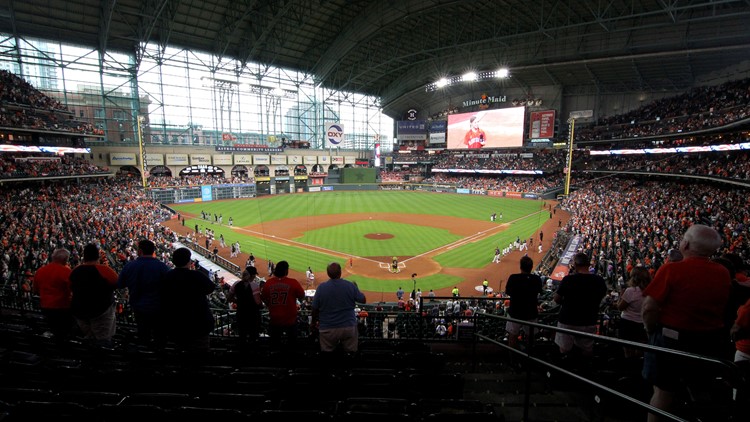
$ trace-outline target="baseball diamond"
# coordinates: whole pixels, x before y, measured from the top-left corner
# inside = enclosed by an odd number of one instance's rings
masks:
[[[173,205],[175,209],[188,219],[184,225],[173,221],[166,224],[184,236],[197,225],[211,228],[218,235],[222,233],[229,244],[239,239],[244,253],[231,260],[242,267],[250,251],[258,260],[256,267],[264,269],[268,259],[290,261],[292,277],[304,280],[304,270],[309,266],[324,279],[326,264],[332,261],[340,262],[345,270],[344,277],[357,282],[361,289],[375,300],[396,289],[415,272],[419,274],[418,283],[420,288],[448,295],[453,285],[464,285],[462,290],[470,293],[479,281],[488,278],[494,291],[502,291],[507,276],[518,270],[518,261],[525,252],[515,251],[505,257],[499,265],[492,263],[495,246],[506,247],[518,237],[527,238],[546,229],[552,233],[559,220],[567,220],[567,213],[557,212],[553,221],[543,208],[555,203],[548,201],[437,193],[380,191],[310,193],[260,198]],[[234,226],[219,225],[200,219],[201,211],[234,216]],[[505,219],[501,222],[488,222],[485,216],[497,209],[504,209]],[[398,256],[400,272],[390,272],[392,256]],[[543,257],[531,251],[532,258],[538,263]],[[229,251],[219,250],[222,255],[229,256]]]

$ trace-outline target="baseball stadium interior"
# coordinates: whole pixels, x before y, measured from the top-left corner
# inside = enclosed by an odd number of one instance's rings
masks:
[[[132,421],[141,418],[273,421],[292,418],[331,422],[409,421],[424,422],[602,421],[747,421],[750,398],[750,80],[750,2],[735,0],[627,1],[363,0],[2,0],[0,10],[0,422],[50,418],[60,421]],[[298,257],[332,251],[299,243],[291,221],[276,223],[195,210],[219,203],[256,203],[282,197],[324,198],[333,192],[390,195],[395,191],[457,199],[456,225],[472,198],[493,197],[536,204],[537,225],[508,245],[494,246],[482,266],[447,265],[445,255],[356,257],[340,253],[339,278],[324,264],[312,268]],[[142,253],[157,261],[164,278],[190,267],[212,283],[199,300],[210,312],[207,345],[164,339],[144,342],[145,315],[125,274]],[[320,284],[357,274],[368,301],[352,307],[357,351],[325,351],[318,323]],[[289,277],[297,279],[306,293],[298,299],[288,342],[277,343],[278,323],[264,292],[289,260]],[[80,302],[96,298],[75,285],[83,266],[110,285],[111,321],[81,315]],[[247,277],[256,285],[261,324],[248,341],[234,296]],[[186,299],[167,316],[169,334],[191,331],[200,311]],[[65,264],[66,295],[52,302],[40,285],[55,261]],[[290,254],[272,254],[224,239],[225,233],[255,233]],[[482,214],[482,227],[512,229],[522,218],[505,209]],[[384,292],[368,287],[378,278],[404,286]],[[368,233],[367,242],[390,242],[392,233]],[[523,274],[540,287],[508,287]],[[522,298],[531,297],[531,314],[520,312]],[[372,273],[357,272],[367,260],[377,262]],[[413,223],[431,211],[416,209]],[[523,271],[527,256],[534,260],[530,271]],[[440,275],[452,282],[430,285]],[[61,328],[61,309],[70,323]]]

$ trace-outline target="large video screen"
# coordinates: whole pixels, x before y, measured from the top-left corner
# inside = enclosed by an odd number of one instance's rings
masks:
[[[525,106],[500,109],[484,110],[474,112],[448,115],[447,144],[447,149],[479,149],[486,148],[519,147],[523,146],[523,138],[525,111]]]

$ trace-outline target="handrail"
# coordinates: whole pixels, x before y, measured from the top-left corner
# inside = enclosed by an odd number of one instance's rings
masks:
[[[652,345],[625,340],[617,338],[587,333],[569,329],[522,320],[504,316],[487,314],[478,314],[474,320],[478,323],[482,318],[495,319],[513,322],[530,327],[528,338],[528,347],[526,352],[512,347],[485,335],[475,332],[474,336],[478,339],[487,341],[513,353],[524,356],[528,361],[533,362],[585,383],[602,391],[628,401],[651,412],[675,421],[688,422],[687,420],[653,406],[607,386],[587,378],[544,360],[538,358],[533,355],[534,349],[535,329],[541,329],[570,334],[575,336],[584,337],[596,340],[663,354],[667,354],[718,365],[728,372],[735,374],[734,382],[744,388],[748,388],[747,380],[742,375],[737,365],[730,361]],[[525,395],[524,420],[528,420],[531,369],[527,365],[527,378]]]
[[[486,342],[523,357],[526,363],[526,384],[524,394],[524,420],[529,420],[531,389],[532,363],[555,371],[568,378],[579,381],[592,387],[599,392],[609,394],[653,413],[675,421],[689,421],[676,415],[654,407],[647,403],[611,387],[543,359],[536,351],[535,344],[536,335],[540,330],[559,332],[593,339],[599,342],[605,342],[688,359],[692,362],[699,362],[709,364],[718,368],[717,372],[733,375],[727,380],[743,394],[748,391],[748,381],[737,364],[730,361],[606,336],[586,333],[541,323],[520,320],[505,316],[479,312],[469,316],[459,314],[437,316],[410,311],[391,310],[370,312],[370,316],[384,323],[397,322],[400,317],[409,317],[402,322],[410,321],[417,322],[423,328],[430,325],[435,318],[444,319],[455,324],[461,321],[475,325],[470,337],[461,334],[450,338],[429,337],[429,331],[401,331],[396,337],[360,335],[360,341],[371,340],[396,341],[420,340],[427,342],[466,343],[468,338],[474,348],[474,362],[477,363],[476,346],[481,342]],[[525,349],[516,349],[497,339],[505,331],[492,331],[498,326],[495,321],[513,322],[529,327]],[[22,298],[8,289],[1,289],[0,294],[0,307],[20,310],[24,312],[39,312],[38,301],[33,298]],[[428,308],[449,299],[457,300],[502,301],[505,297],[440,297],[423,297],[419,304],[427,304]],[[218,323],[226,324],[234,313],[232,309],[215,309],[213,311]],[[129,325],[133,323],[118,316],[118,324]],[[212,335],[225,336],[218,325]],[[305,321],[309,311],[301,310],[300,315]],[[300,333],[302,338],[310,333]]]

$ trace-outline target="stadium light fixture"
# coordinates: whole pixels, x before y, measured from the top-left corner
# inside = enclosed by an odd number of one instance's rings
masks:
[[[462,75],[461,80],[464,82],[471,82],[477,80],[477,75],[475,72],[471,72],[471,71]]]
[[[468,82],[481,81],[495,79],[504,79],[510,77],[510,70],[504,67],[499,69],[475,72],[473,70],[462,75],[458,75],[442,77],[434,82],[428,83],[425,87],[425,92],[431,92],[444,87],[453,85],[462,82]]]

